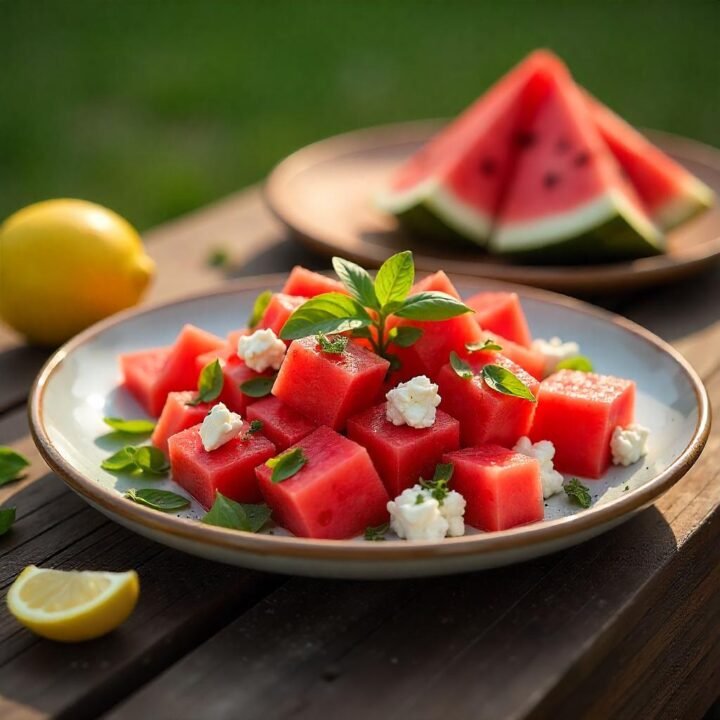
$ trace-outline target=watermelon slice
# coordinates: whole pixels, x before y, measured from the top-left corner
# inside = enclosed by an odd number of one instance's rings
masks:
[[[170,437],[184,430],[202,422],[212,407],[212,403],[201,403],[197,405],[189,405],[197,393],[192,391],[170,392],[150,440],[153,444],[167,454],[168,450],[168,441]]]
[[[309,298],[322,294],[332,292],[336,292],[344,294],[349,294],[343,284],[337,280],[309,270],[301,266],[295,266],[290,273],[281,293],[288,295],[302,296]]]
[[[312,432],[317,426],[311,421],[274,397],[270,396],[252,403],[247,409],[247,420],[256,420],[262,422],[262,431],[276,446],[278,450],[282,451],[293,445]]]
[[[464,303],[475,310],[475,317],[481,328],[527,348],[531,345],[532,337],[518,295],[512,292],[481,292],[467,299]]]

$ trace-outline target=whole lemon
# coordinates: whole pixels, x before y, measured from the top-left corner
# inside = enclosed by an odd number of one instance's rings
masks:
[[[56,346],[98,320],[138,302],[154,274],[154,263],[146,254],[139,234],[127,221],[112,211],[97,204],[75,199],[56,199],[33,204],[13,214],[0,228],[0,317],[32,343]]]

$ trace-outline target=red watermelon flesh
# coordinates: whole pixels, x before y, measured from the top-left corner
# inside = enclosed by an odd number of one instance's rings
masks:
[[[212,403],[201,403],[197,405],[188,405],[197,394],[192,391],[170,392],[151,437],[151,443],[167,454],[169,438],[179,432],[202,422],[212,407]]]
[[[282,293],[273,294],[267,307],[258,325],[259,329],[272,329],[278,337],[283,326],[294,310],[305,302],[309,298],[305,297],[290,295]]]
[[[360,534],[369,526],[378,525],[386,521],[388,496],[365,448],[326,427],[320,427],[295,445],[303,449],[307,462],[296,474],[278,484],[271,481],[271,469],[264,464],[257,467],[256,473],[263,496],[272,510],[276,522],[297,536],[328,539],[346,539]]]
[[[481,292],[467,299],[464,303],[475,310],[475,318],[482,329],[498,335],[522,346],[529,348],[531,344],[532,339],[526,318],[517,294],[512,292]]]
[[[443,453],[458,449],[460,445],[459,422],[442,411],[437,411],[436,420],[432,427],[418,429],[406,425],[396,426],[386,419],[386,403],[382,403],[349,419],[347,426],[348,437],[366,448],[391,498],[396,497],[405,489],[414,485],[421,476],[429,480]]]
[[[262,432],[274,443],[278,450],[282,451],[293,445],[316,429],[316,424],[283,403],[277,398],[272,395],[252,403],[247,409],[247,417],[249,421],[256,420],[262,422]]]
[[[483,339],[490,339],[502,348],[502,354],[522,368],[536,379],[540,380],[544,377],[545,363],[545,359],[542,353],[532,349],[513,342],[497,334],[493,333],[483,332]]]
[[[249,425],[244,426],[241,435],[210,452],[204,450],[200,435],[199,424],[170,437],[168,443],[172,478],[206,508],[212,507],[217,491],[240,503],[256,503],[262,499],[255,474],[255,467],[277,454],[275,446],[260,433],[254,433],[244,440],[243,435]]]
[[[449,363],[443,366],[438,374],[439,393],[442,399],[441,408],[460,421],[462,446],[474,446],[491,443],[512,447],[519,437],[529,434],[537,404],[525,399],[501,393],[489,387],[478,373],[487,364],[499,365],[513,373],[537,396],[540,384],[537,380],[500,353],[486,352],[475,352],[468,361],[476,374],[472,379],[465,379],[458,376]]]
[[[499,531],[542,520],[544,516],[542,488],[539,465],[537,460],[496,445],[486,445],[479,447],[469,448],[446,454],[442,462],[454,464],[454,471],[449,487],[461,494],[467,502],[464,519],[467,524],[485,531]]]
[[[227,334],[227,345],[233,352],[237,352],[238,343],[240,337],[248,335],[252,333],[253,331],[247,328],[243,328],[232,331]]]
[[[376,401],[389,366],[389,362],[354,343],[349,343],[341,354],[324,353],[317,344],[313,336],[292,341],[274,384],[272,393],[286,404],[317,424],[327,425],[339,431],[344,428],[347,418],[368,407]]]
[[[281,293],[288,295],[303,296],[307,299],[321,294],[333,292],[348,294],[343,284],[339,281],[318,273],[309,270],[301,266],[295,266],[290,273]]]
[[[120,355],[119,359],[124,385],[140,404],[146,412],[154,416],[158,414],[164,403],[163,390],[157,384],[157,378],[168,358],[171,348],[157,348],[135,352]]]
[[[430,291],[443,292],[460,300],[460,295],[450,279],[443,270],[428,275],[417,282],[413,285],[409,294],[412,295]]]
[[[634,421],[635,384],[631,381],[614,377],[568,370],[562,370],[545,379],[541,384],[538,396],[538,405],[530,435],[532,441],[549,440],[555,445],[554,465],[558,471],[591,478],[598,478],[610,467],[611,457],[610,441],[615,427],[629,425]]]

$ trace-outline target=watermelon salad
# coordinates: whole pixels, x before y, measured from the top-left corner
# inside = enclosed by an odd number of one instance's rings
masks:
[[[533,339],[518,296],[510,292],[483,292],[463,300],[442,270],[415,283],[412,253],[405,251],[388,259],[373,278],[364,268],[337,257],[333,262],[339,281],[296,266],[281,292],[259,294],[247,327],[236,329],[223,339],[193,325],[185,325],[172,346],[124,354],[119,358],[124,388],[156,422],[108,418],[114,430],[152,432],[151,445],[125,447],[103,462],[104,469],[148,478],[169,473],[184,494],[142,488],[126,492],[127,499],[161,510],[178,511],[193,497],[208,511],[202,522],[253,532],[288,532],[296,536],[315,539],[384,538],[437,541],[475,531],[493,532],[544,520],[545,500],[558,493],[583,508],[591,504],[591,484],[614,464],[631,465],[647,454],[648,430],[635,423],[635,383],[631,380],[598,374],[573,339]]]
[[[708,208],[713,203],[713,191],[577,84],[566,67],[554,54],[543,50],[531,54],[396,170],[378,196],[378,203],[412,230],[438,238],[452,238],[477,244],[494,253],[518,256],[530,261],[573,262],[624,260],[661,253],[666,248],[665,233]]]

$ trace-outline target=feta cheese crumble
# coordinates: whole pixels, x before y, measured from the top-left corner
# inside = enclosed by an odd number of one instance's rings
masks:
[[[209,452],[220,447],[238,435],[243,425],[243,421],[240,415],[230,411],[223,403],[218,403],[212,408],[203,421],[199,432],[204,449]]]
[[[613,432],[610,445],[612,454],[613,464],[626,466],[631,465],[647,454],[647,442],[650,433],[648,429],[638,424],[631,424],[626,428],[616,427]]]
[[[527,437],[523,436],[518,440],[513,449],[517,452],[527,456],[535,458],[539,462],[543,496],[544,500],[563,491],[563,477],[559,472],[554,469],[553,459],[555,454],[555,449],[554,444],[550,441],[544,440],[534,443]]]
[[[262,372],[270,368],[278,370],[284,358],[287,349],[284,342],[278,338],[272,329],[260,329],[249,335],[240,337],[238,341],[237,354],[249,368],[257,372]]]
[[[581,354],[579,345],[575,342],[564,342],[558,337],[552,337],[550,340],[536,339],[531,343],[531,349],[538,352],[544,356],[545,363],[543,375],[545,377],[553,373],[560,362],[577,357]]]
[[[395,500],[388,502],[387,508],[391,516],[390,527],[400,538],[410,540],[440,540],[448,536],[457,537],[465,534],[464,515],[466,502],[463,496],[455,491],[449,491],[441,503],[433,497],[430,491],[418,484],[403,491]]]
[[[434,424],[436,417],[436,408],[441,403],[441,398],[438,393],[438,386],[430,381],[428,377],[421,375],[399,385],[386,394],[386,419],[396,425],[406,425],[416,428],[428,428]]]

